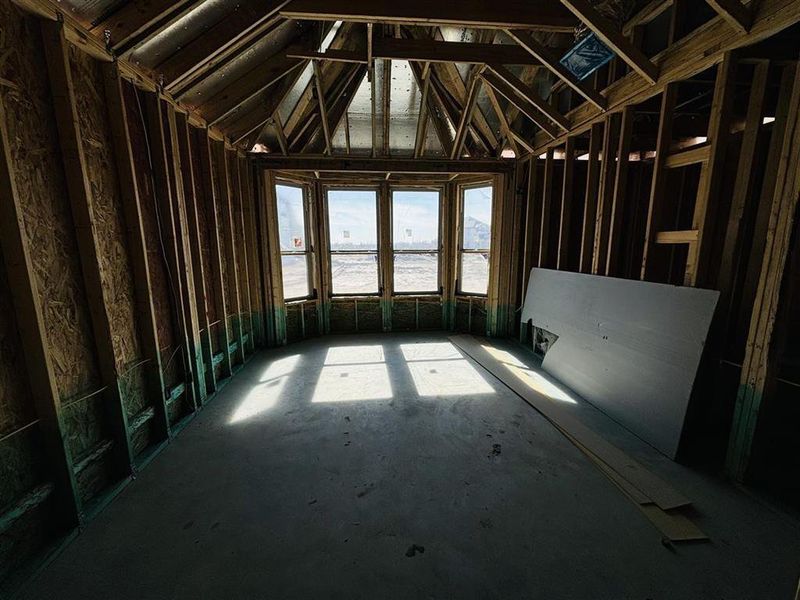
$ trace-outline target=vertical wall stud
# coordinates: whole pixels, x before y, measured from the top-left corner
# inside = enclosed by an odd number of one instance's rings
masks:
[[[617,146],[620,129],[620,122],[621,118],[619,112],[606,117],[603,145],[601,168],[596,216],[594,248],[592,256],[592,274],[604,274],[609,236],[612,204],[612,198],[614,187],[614,175],[616,171],[617,159]]]
[[[701,176],[695,207],[692,227],[698,231],[698,239],[694,244],[690,244],[684,283],[691,286],[706,285],[709,276],[713,236],[724,175],[724,164],[730,129],[731,114],[733,110],[733,101],[737,60],[732,52],[727,52],[717,69],[717,76],[707,136],[710,144],[708,161],[704,165],[704,170]]]
[[[652,255],[656,244],[656,237],[662,226],[664,205],[668,170],[666,166],[666,161],[672,142],[672,133],[673,119],[678,89],[678,83],[669,83],[665,88],[662,95],[656,150],[646,224],[644,246],[640,275],[640,279],[651,281],[657,277],[660,266]]]
[[[602,141],[602,126],[599,122],[590,127],[590,142],[587,160],[587,180],[585,194],[584,211],[582,221],[581,250],[580,254],[579,269],[580,273],[590,273],[592,266],[592,255],[594,246],[598,189],[600,176],[600,156]]]
[[[610,276],[619,276],[621,267],[621,231],[623,224],[623,217],[626,202],[629,171],[629,164],[634,116],[634,107],[626,106],[622,112],[619,138],[618,142],[616,172],[614,180],[612,201],[610,209],[607,250],[603,274]]]
[[[192,159],[193,154],[192,133],[186,115],[176,112],[177,153],[181,156],[181,171],[183,178],[184,201],[188,242],[187,257],[191,265],[194,293],[195,311],[202,355],[202,361],[198,361],[198,369],[204,368],[205,373],[199,372],[197,377],[205,379],[206,389],[205,397],[208,389],[216,390],[216,382],[213,365],[213,357],[214,353],[207,306],[208,302],[208,294],[206,280],[206,268],[200,242],[200,228],[197,209],[196,176]]]
[[[571,217],[572,205],[574,201],[575,155],[575,137],[568,137],[565,146],[565,158],[563,176],[562,195],[560,209],[557,266],[555,267],[560,270],[566,270],[570,269],[569,260]]]
[[[739,480],[746,479],[761,407],[774,388],[776,373],[774,354],[775,338],[780,335],[775,329],[776,317],[780,308],[785,269],[789,255],[800,195],[800,67],[796,67],[789,111],[790,119],[784,134],[779,160],[777,177],[772,200],[765,248],[762,258],[762,265],[748,335],[742,372],[729,443],[726,467],[729,474]]]
[[[248,340],[246,344],[253,352],[255,339],[253,321],[253,311],[250,282],[250,270],[249,265],[251,258],[249,254],[247,235],[247,226],[245,220],[245,204],[246,184],[244,180],[246,173],[241,163],[243,159],[237,154],[235,159],[236,165],[236,191],[235,198],[237,199],[235,212],[236,224],[240,227],[239,240],[241,263],[240,279],[242,290],[242,299],[248,320]]]
[[[274,343],[284,346],[287,342],[286,317],[286,311],[283,293],[281,259],[278,245],[279,235],[277,220],[277,201],[275,193],[275,183],[273,171],[266,171],[264,175],[265,235],[265,250],[270,267],[270,284],[274,323]]]
[[[553,148],[547,148],[544,171],[541,218],[539,232],[538,268],[546,268],[550,266],[549,246],[550,242],[550,231],[552,200],[554,179],[554,152]]]
[[[225,259],[228,271],[228,281],[232,289],[230,290],[233,305],[229,308],[235,317],[232,326],[234,339],[237,343],[236,354],[239,363],[243,364],[245,359],[242,327],[241,323],[242,311],[239,289],[239,278],[233,214],[232,207],[232,192],[231,175],[228,154],[224,142],[214,142],[219,170],[219,184],[221,211],[223,220],[222,225],[224,232]]]
[[[176,113],[173,107],[169,105],[167,115],[169,152],[171,159],[171,173],[174,184],[172,199],[173,225],[178,271],[176,275],[179,283],[182,331],[186,346],[186,356],[188,367],[187,379],[192,388],[193,405],[195,410],[206,401],[207,393],[203,367],[202,346],[199,334],[199,322],[194,285],[186,201],[187,194],[191,196],[193,203],[194,191],[190,160],[187,155],[188,164],[184,166],[181,158]]]
[[[140,197],[133,156],[121,75],[117,63],[104,65],[104,79],[109,119],[112,131],[117,171],[120,183],[120,190],[125,219],[133,272],[137,311],[141,328],[139,334],[141,338],[143,357],[149,361],[146,366],[148,395],[153,403],[155,414],[155,429],[157,437],[162,440],[169,438],[169,422],[166,407],[166,398],[160,350],[158,342],[155,311]]]
[[[217,314],[219,331],[218,337],[222,356],[222,377],[230,377],[232,373],[232,367],[229,349],[231,336],[227,318],[227,310],[222,273],[222,260],[223,249],[220,240],[220,226],[217,209],[218,199],[217,189],[218,173],[216,178],[212,150],[212,140],[206,134],[199,148],[203,187],[206,191],[206,206],[207,224],[210,240],[211,267],[213,274],[211,285]]]

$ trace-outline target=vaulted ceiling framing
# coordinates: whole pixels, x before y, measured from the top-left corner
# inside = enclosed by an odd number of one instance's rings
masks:
[[[543,147],[620,103],[612,91],[620,78],[606,75],[580,80],[559,61],[574,43],[576,27],[583,24],[617,56],[612,68],[639,90],[662,87],[666,61],[643,41],[647,24],[663,16],[674,0],[638,0],[623,22],[613,22],[594,0],[506,0],[502,3],[463,0],[455,11],[449,4],[417,0],[392,3],[363,0],[243,0],[235,5],[221,0],[71,0],[57,4],[47,0],[15,0],[23,8],[53,18],[65,18],[73,42],[105,60],[119,60],[123,73],[141,85],[160,90],[198,124],[207,125],[214,136],[246,149],[279,154],[302,154],[431,157],[458,159],[497,157],[511,150],[517,157]],[[695,28],[723,21],[733,40],[747,38],[761,21],[748,2],[737,0],[707,0],[709,19]],[[781,11],[782,0],[769,0],[758,9]]]

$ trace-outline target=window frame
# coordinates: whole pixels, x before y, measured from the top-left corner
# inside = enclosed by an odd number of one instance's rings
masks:
[[[489,287],[491,280],[491,261],[492,245],[494,241],[495,186],[492,180],[461,185],[458,190],[458,213],[456,246],[457,274],[457,283],[455,291],[457,296],[487,298],[489,294]],[[489,248],[483,249],[467,249],[463,248],[464,238],[464,219],[465,197],[467,191],[472,189],[487,188],[492,189],[491,209],[492,222],[490,226]],[[486,254],[489,267],[489,275],[487,281],[487,290],[483,293],[463,291],[462,287],[463,281],[463,258],[464,254]]]
[[[384,288],[381,249],[381,226],[380,191],[379,187],[368,185],[333,185],[323,188],[325,217],[324,221],[327,255],[327,265],[328,297],[333,298],[353,298],[366,297],[373,298],[383,296]],[[333,250],[331,246],[330,223],[330,207],[329,196],[330,192],[341,192],[343,191],[372,191],[375,196],[375,207],[376,249],[367,251],[363,250]],[[377,266],[377,275],[378,289],[374,292],[348,293],[335,293],[334,288],[332,262],[335,255],[348,256],[368,256],[375,255]]]
[[[285,304],[307,301],[316,298],[316,290],[313,284],[312,269],[312,258],[315,250],[311,234],[309,189],[307,185],[276,178],[274,183],[276,224],[279,232],[277,243],[281,273],[281,293]],[[301,251],[289,250],[285,251],[280,248],[280,212],[278,202],[278,186],[300,189],[302,193],[303,215],[303,227],[305,239],[305,249]],[[283,268],[283,256],[302,256],[305,255],[306,267],[306,274],[308,294],[304,296],[285,297],[285,286]]]
[[[445,293],[443,289],[442,270],[443,244],[444,231],[442,219],[443,212],[444,188],[435,186],[390,186],[389,191],[389,222],[390,242],[389,246],[391,263],[392,285],[391,296],[441,296]],[[438,242],[436,250],[395,250],[394,245],[394,192],[427,192],[436,192],[438,196],[438,210],[437,214],[438,224]],[[437,289],[425,291],[396,291],[395,286],[395,258],[397,254],[404,255],[426,255],[435,254],[437,263]]]

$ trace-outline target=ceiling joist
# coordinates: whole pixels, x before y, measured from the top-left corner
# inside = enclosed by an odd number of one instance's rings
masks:
[[[502,3],[491,3],[484,0],[461,0],[456,4],[426,0],[404,0],[400,2],[377,2],[373,0],[292,0],[280,13],[288,18],[311,20],[325,20],[433,26],[457,26],[500,29],[509,28],[518,28],[565,32],[571,32],[575,25],[575,19],[554,0],[541,0],[534,2],[523,0],[507,0]]]
[[[515,164],[513,160],[475,159],[467,161],[443,159],[385,158],[372,158],[304,156],[290,156],[251,154],[259,166],[265,169],[278,170],[316,172],[381,173],[412,173],[423,174],[446,173],[507,173]]]

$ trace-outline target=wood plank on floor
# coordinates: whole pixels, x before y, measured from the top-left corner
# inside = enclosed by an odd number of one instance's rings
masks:
[[[568,414],[559,406],[525,384],[520,376],[513,376],[513,371],[503,364],[472,336],[459,334],[448,339],[461,349],[544,416],[570,439],[576,440],[585,448],[624,478],[663,510],[668,510],[690,505],[691,501],[667,483],[615,446]]]

